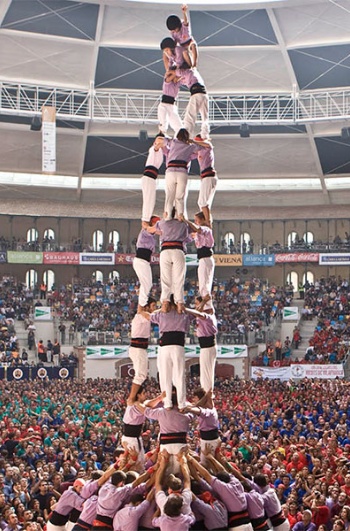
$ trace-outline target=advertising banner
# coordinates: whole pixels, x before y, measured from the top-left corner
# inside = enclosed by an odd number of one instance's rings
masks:
[[[318,263],[319,261],[319,253],[283,253],[279,254],[275,254],[275,263],[294,263],[309,262],[313,262]]]
[[[79,265],[115,265],[115,253],[79,253]]]
[[[36,306],[34,309],[34,319],[37,321],[50,321],[52,318],[51,311],[51,307],[45,306]]]
[[[74,377],[74,367],[50,367],[39,367],[41,368],[33,367],[31,370],[31,378],[33,379],[37,378],[42,380],[47,379],[51,380],[54,379],[66,379]]]
[[[228,255],[224,254],[222,255],[216,254],[214,255],[215,265],[218,266],[231,266],[229,267],[236,266],[242,266],[242,255],[239,254],[235,255]]]
[[[43,252],[43,264],[54,264],[75,265],[79,265],[79,252]]]
[[[284,307],[283,310],[283,320],[291,320],[295,321],[299,319],[299,308],[297,307]]]
[[[257,254],[259,255],[251,254],[244,254],[243,257],[243,266],[264,266],[262,267],[270,266],[274,266],[275,264],[275,255],[271,254]]]
[[[7,251],[7,263],[28,264],[43,264],[43,253],[41,252],[11,251]]]
[[[121,254],[115,253],[115,265],[132,265],[133,260],[135,256],[134,254]],[[187,254],[185,257],[187,266],[198,266],[198,260],[196,254]],[[159,265],[159,254],[152,254],[151,259],[151,265]]]
[[[276,368],[264,367],[260,367],[252,366],[250,369],[250,373],[251,379],[256,379],[260,378],[265,379],[265,378],[270,379],[278,379],[284,381],[288,381],[291,377],[291,372],[290,367],[280,367]]]
[[[95,345],[86,347],[86,359],[105,359],[116,358],[116,357],[124,359],[129,357],[128,351],[130,347],[126,346],[115,346]],[[217,358],[243,358],[248,356],[248,350],[246,345],[218,345],[217,348],[218,354]],[[200,351],[199,345],[185,345],[185,358],[192,358],[199,357]],[[158,346],[152,345],[148,347],[148,357],[153,358],[157,356],[158,352]]]
[[[319,265],[350,265],[350,253],[325,254],[321,253],[319,256]]]
[[[42,172],[51,174],[56,172],[56,110],[54,107],[44,106],[42,108]]]
[[[8,381],[17,380],[28,380],[29,378],[29,367],[23,366],[21,368],[17,367],[18,368],[11,367],[7,367],[6,372],[7,379]]]
[[[321,365],[317,364],[313,365],[293,364],[287,367],[251,367],[250,372],[252,379],[264,378],[285,380],[294,379],[314,378],[321,379],[327,379],[344,378],[344,372],[342,364],[332,365]]]
[[[6,263],[7,261],[7,252],[5,251],[0,251],[0,263]]]
[[[342,364],[327,365],[315,364],[311,365],[297,364],[293,364],[290,366],[291,370],[291,378],[297,379],[310,378],[331,379],[340,378],[344,378],[344,370]]]

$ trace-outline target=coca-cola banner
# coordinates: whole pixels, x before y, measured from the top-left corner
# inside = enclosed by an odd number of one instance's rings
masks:
[[[303,253],[300,252],[296,253],[286,253],[276,254],[275,257],[275,263],[292,263],[309,262],[313,262],[318,263],[319,259],[319,253]]]
[[[56,264],[75,265],[79,265],[79,252],[43,252],[43,264]]]

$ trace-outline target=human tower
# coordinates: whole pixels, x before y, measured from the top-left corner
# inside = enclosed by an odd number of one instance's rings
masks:
[[[133,399],[147,377],[148,369],[147,351],[151,323],[158,324],[160,337],[159,344],[158,365],[160,388],[165,393],[164,404],[168,409],[172,407],[172,387],[175,386],[180,410],[186,406],[185,369],[185,340],[192,320],[196,320],[197,331],[200,347],[200,378],[203,389],[207,391],[213,387],[216,353],[216,340],[217,326],[211,294],[214,271],[212,219],[211,208],[217,184],[217,178],[214,166],[214,150],[209,138],[208,107],[208,95],[202,78],[197,70],[198,48],[191,34],[186,6],[182,6],[183,20],[175,15],[168,16],[167,23],[171,36],[163,39],[160,45],[165,69],[162,98],[158,108],[159,132],[149,151],[142,180],[143,205],[142,210],[142,228],[138,236],[133,266],[140,282],[138,312],[132,321],[130,355],[135,373],[131,393]],[[196,299],[196,311],[184,307],[184,287],[186,271],[185,253],[187,245],[193,239],[195,243],[199,262],[198,269],[198,295]],[[199,161],[201,183],[198,201],[199,210],[194,216],[194,222],[189,221],[186,207],[188,175],[191,163],[195,159]],[[155,312],[155,301],[149,297],[152,286],[151,256],[155,249],[156,237],[160,239],[160,260],[161,308]],[[154,214],[158,173],[165,158],[165,200],[164,211],[161,219]],[[182,120],[178,112],[176,98],[182,85],[190,90],[190,97]],[[197,116],[201,115],[201,128],[199,134],[195,135]],[[173,137],[167,135],[172,129]]]

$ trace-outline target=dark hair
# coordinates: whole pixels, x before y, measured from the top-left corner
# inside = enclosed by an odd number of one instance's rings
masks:
[[[194,396],[198,397],[199,399],[203,398],[206,393],[204,389],[202,387],[198,387],[194,392]]]
[[[176,43],[172,38],[168,37],[166,38],[165,38],[161,41],[160,46],[161,50],[163,50],[167,48],[175,49],[176,45]]]
[[[113,473],[111,477],[111,483],[115,486],[122,482],[125,484],[126,478],[126,474],[122,471],[118,471],[114,473]]]
[[[138,477],[138,473],[134,471],[129,471],[127,472],[126,473],[126,477],[125,484],[130,484],[134,482]]]
[[[195,217],[197,217],[202,220],[205,220],[205,217],[202,211],[198,211],[200,212],[195,213]]]
[[[191,480],[191,489],[194,495],[195,494],[197,496],[201,494],[202,492],[202,490],[200,482],[196,480]]]
[[[133,493],[130,498],[130,503],[131,501],[132,505],[136,505],[137,503],[141,503],[144,499],[143,495],[139,493]]]
[[[254,476],[254,482],[260,487],[266,487],[267,485],[267,480],[264,474],[259,474],[259,473]]]
[[[180,491],[182,488],[182,483],[181,479],[177,477],[172,474],[170,474],[167,481],[167,488],[169,488],[174,491]]]
[[[149,306],[153,303],[156,303],[156,299],[152,298],[154,297],[149,296],[147,302],[147,306]],[[151,219],[152,222],[152,217]],[[151,216],[153,217],[155,216]]]
[[[230,481],[230,476],[228,472],[224,471],[221,471],[216,474],[216,478],[225,483],[229,483]]]
[[[177,16],[177,15],[169,15],[166,21],[166,25],[169,30],[172,31],[182,27],[181,19]]]
[[[182,506],[183,504],[183,499],[181,496],[173,495],[169,496],[164,506],[164,512],[167,516],[172,517],[176,517],[180,515]]]
[[[186,128],[180,128],[178,132],[176,136],[176,137],[178,140],[183,142],[186,143],[188,142],[190,138],[189,133]]]
[[[100,470],[94,470],[91,474],[91,479],[93,480],[97,480],[101,478],[103,474],[104,473]]]
[[[145,389],[142,384],[137,391],[135,396],[137,400],[138,395],[139,395],[143,392],[144,392]]]

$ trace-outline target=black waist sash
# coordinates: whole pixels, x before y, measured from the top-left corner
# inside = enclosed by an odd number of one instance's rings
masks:
[[[263,517],[256,518],[252,518],[251,521],[251,523],[255,531],[267,531],[269,528],[265,515],[261,516]]]
[[[188,164],[190,164],[185,160],[172,160],[168,162],[167,167],[168,168],[178,168],[185,169],[187,172],[188,168]]]
[[[162,243],[161,250],[162,251],[170,249],[178,249],[184,251],[183,247],[183,243],[179,241],[166,241]]]
[[[173,332],[163,332],[163,333],[159,341],[160,346],[163,346],[176,345],[184,347],[185,343],[185,332],[175,331]]]
[[[140,437],[143,425],[144,424],[137,425],[133,425],[124,423],[123,430],[123,435],[129,437],[133,437],[137,438]]]
[[[208,167],[203,170],[202,170],[200,174],[201,178],[210,177],[212,177],[216,176],[216,171],[212,166],[208,166]]]
[[[175,103],[175,98],[164,94],[163,93],[161,101],[162,103],[173,104]]]
[[[131,341],[130,346],[135,348],[139,348],[147,350],[148,346],[148,338],[131,338]]]
[[[213,251],[212,248],[203,246],[197,249],[197,255],[198,259],[204,258],[206,257],[210,257],[213,255]]]
[[[90,530],[92,526],[92,525],[86,522],[79,518],[78,518],[77,522],[75,523],[79,526],[84,529]]]
[[[69,514],[67,515],[63,515],[55,511],[53,511],[49,520],[51,524],[55,525],[56,526],[63,526],[67,523],[69,518]]]
[[[237,527],[241,525],[248,524],[251,522],[247,509],[243,511],[233,512],[229,511],[228,514],[228,521],[229,527]]]
[[[149,262],[151,261],[152,250],[151,249],[143,248],[137,248],[136,253],[136,257],[139,258],[140,258]]]
[[[198,93],[207,94],[205,86],[200,84],[201,83],[196,83],[191,86],[190,91],[191,95],[193,95]]]
[[[81,513],[82,512],[75,508],[70,512],[69,517],[69,521],[76,523]]]
[[[160,438],[159,440],[160,444],[169,444],[178,443],[185,444],[187,443],[186,439],[187,433],[185,432],[180,432],[178,433],[174,433],[160,434]]]
[[[198,337],[199,344],[201,348],[208,348],[212,347],[216,345],[216,336],[212,335],[214,336],[206,336]]]
[[[282,511],[280,511],[280,512],[274,515],[269,517],[270,520],[273,527],[276,527],[280,525],[286,521],[284,520],[286,520],[282,514]]]
[[[113,518],[106,516],[97,514],[95,519],[96,521],[104,524],[108,527],[113,527]],[[94,527],[94,522],[93,525]]]
[[[201,439],[211,441],[209,440],[214,440],[218,438],[219,437],[218,428],[215,428],[215,429],[203,431],[204,430],[200,430],[200,435]]]
[[[143,175],[149,177],[153,179],[157,179],[159,171],[159,169],[152,165],[147,165],[144,170]]]

